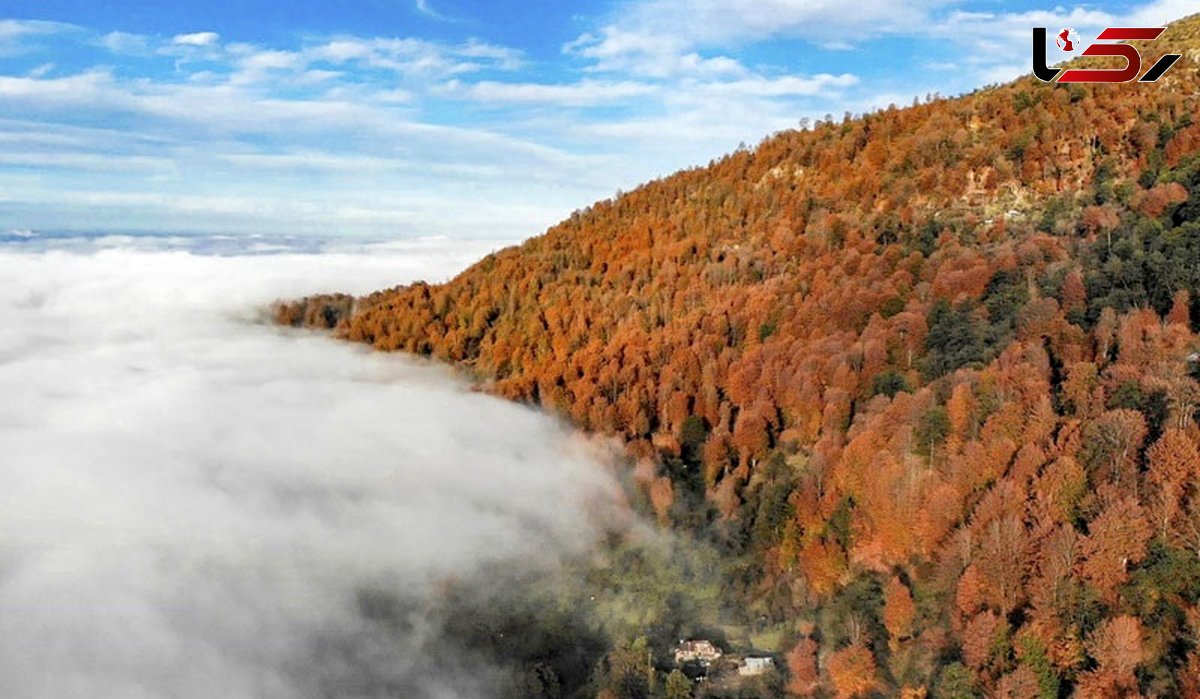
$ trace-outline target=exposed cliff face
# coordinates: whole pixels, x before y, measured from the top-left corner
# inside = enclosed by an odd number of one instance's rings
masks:
[[[732,553],[753,558],[756,574],[746,602],[781,623],[834,608],[865,579],[876,585],[859,633],[819,632],[803,653],[820,653],[813,686],[837,682],[836,663],[867,655],[877,688],[946,682],[950,666],[966,689],[1075,688],[1085,697],[1133,691],[1184,692],[1200,666],[1189,639],[1200,632],[1200,569],[1192,545],[1200,526],[1196,410],[1200,396],[1193,363],[1200,312],[1200,64],[1200,20],[1192,17],[1141,47],[1147,66],[1165,51],[1186,55],[1158,84],[1048,86],[1030,78],[967,95],[775,135],[758,146],[592,206],[524,244],[489,256],[446,284],[392,288],[352,304],[344,297],[318,297],[282,307],[280,320],[334,326],[348,339],[468,364],[497,394],[542,404],[591,429],[617,433],[662,466],[640,480],[661,520],[720,531]],[[1152,590],[1169,608],[1138,597]]]

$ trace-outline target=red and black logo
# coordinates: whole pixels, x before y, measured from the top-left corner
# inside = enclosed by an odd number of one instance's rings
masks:
[[[1112,56],[1126,58],[1125,68],[1095,69],[1055,69],[1047,67],[1047,31],[1044,27],[1033,28],[1033,70],[1036,77],[1045,82],[1072,83],[1112,83],[1129,82],[1136,78],[1138,82],[1151,83],[1156,81],[1181,58],[1181,54],[1165,54],[1139,78],[1142,62],[1140,53],[1131,44],[1092,43],[1082,52],[1081,56]],[[1101,32],[1096,41],[1125,41],[1154,40],[1164,32],[1166,28],[1110,27]],[[1080,42],[1073,29],[1063,29],[1056,36],[1056,44],[1063,52],[1072,52]]]

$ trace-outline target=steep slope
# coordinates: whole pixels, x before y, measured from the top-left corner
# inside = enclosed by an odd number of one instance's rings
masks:
[[[799,694],[862,687],[885,693],[925,686],[937,697],[1008,691],[1023,696],[1177,695],[1200,692],[1200,608],[1200,438],[1196,360],[1200,312],[1200,19],[1193,17],[1141,48],[1147,64],[1168,50],[1185,56],[1158,84],[1050,86],[1029,78],[970,94],[782,133],[703,168],[681,172],[577,213],[538,238],[488,257],[446,284],[401,286],[360,300],[315,298],[280,307],[281,322],[333,325],[348,339],[467,364],[494,392],[560,412],[585,428],[620,434],[656,467],[639,471],[648,503],[662,521],[702,533],[750,563],[737,591],[753,614],[787,630],[792,691]]]

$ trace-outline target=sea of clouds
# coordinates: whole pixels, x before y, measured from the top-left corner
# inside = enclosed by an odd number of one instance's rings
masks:
[[[379,354],[311,332],[277,328],[264,321],[263,308],[273,300],[332,290],[360,293],[419,278],[442,280],[500,244],[428,240],[378,245],[318,244],[281,240],[100,238],[42,241],[35,236],[13,236],[0,248],[0,696],[17,698],[264,697],[383,696],[439,697],[489,695],[486,671],[446,672],[446,659],[430,657],[432,627],[421,620],[420,602],[446,580],[473,576],[491,564],[535,567],[586,549],[598,534],[597,516],[616,495],[605,451],[539,413],[474,392],[447,369],[404,356]],[[363,591],[382,590],[418,602],[399,633],[382,640],[362,615]]]

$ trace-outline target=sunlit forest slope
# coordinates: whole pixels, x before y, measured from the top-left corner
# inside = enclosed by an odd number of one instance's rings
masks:
[[[664,524],[709,538],[746,564],[728,590],[766,619],[797,624],[785,657],[787,689],[799,696],[1134,696],[1200,696],[1200,335],[1200,20],[1191,17],[1141,47],[1147,65],[1167,50],[1184,56],[1157,84],[1050,85],[1031,79],[778,134],[708,165],[674,174],[578,212],[537,238],[489,256],[446,284],[401,286],[362,299],[319,297],[280,307],[281,321],[336,326],[344,337],[376,347],[425,354],[469,367],[491,392],[560,413],[582,428],[621,436],[642,462],[637,478],[646,507]]]

